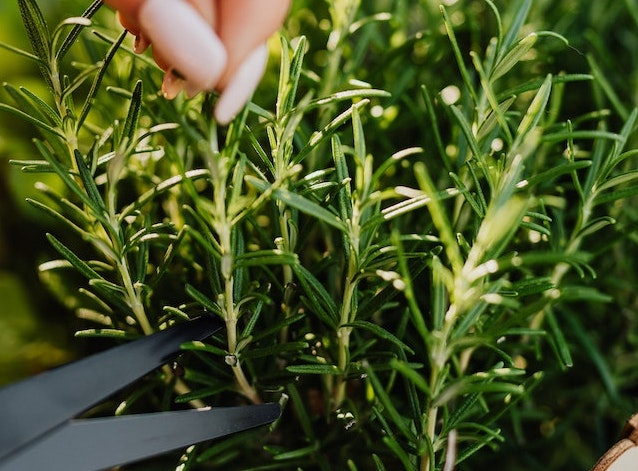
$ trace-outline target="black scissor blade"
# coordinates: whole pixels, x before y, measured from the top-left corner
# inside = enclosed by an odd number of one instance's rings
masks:
[[[4,462],[0,461],[0,471],[48,470],[53,471],[96,471],[136,461],[186,447],[201,442],[271,423],[280,416],[280,406],[275,403],[250,406],[194,410],[93,419],[72,420],[21,450]]]
[[[187,341],[203,339],[211,335],[222,327],[221,322],[209,316],[203,316],[194,320],[176,325],[158,333],[102,352],[6,387],[0,390],[0,417],[2,421],[0,428],[0,460],[37,437],[74,417],[144,375],[165,363],[178,352],[181,344]]]

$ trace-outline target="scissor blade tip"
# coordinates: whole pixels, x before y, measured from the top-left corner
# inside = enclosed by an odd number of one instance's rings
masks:
[[[263,406],[267,407],[269,411],[272,415],[273,419],[274,420],[278,419],[281,415],[282,411],[281,405],[278,403],[265,403],[267,404],[263,404]]]

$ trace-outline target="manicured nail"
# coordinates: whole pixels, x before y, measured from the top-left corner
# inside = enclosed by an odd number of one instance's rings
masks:
[[[134,52],[140,54],[142,53],[149,47],[150,43],[142,33],[140,33],[135,37],[134,48]]]
[[[179,73],[177,73],[173,70],[169,70],[165,75],[162,85],[162,92],[163,96],[167,99],[173,99],[184,89],[185,85],[183,78],[181,78]]]
[[[214,115],[216,120],[221,124],[228,124],[245,105],[248,101],[256,88],[264,72],[268,58],[268,50],[266,45],[262,45],[252,52],[239,67],[226,86],[216,104]]]
[[[147,0],[140,9],[140,23],[145,35],[153,45],[154,49],[169,63],[170,67],[180,71],[188,81],[194,86],[204,90],[210,90],[214,88],[225,69],[227,60],[227,53],[222,43],[210,26],[193,7],[183,0]]]

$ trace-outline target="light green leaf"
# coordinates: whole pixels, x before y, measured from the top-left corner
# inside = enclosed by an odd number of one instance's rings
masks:
[[[47,132],[53,134],[59,138],[66,139],[62,131],[46,123],[35,118],[29,114],[24,112],[21,110],[11,106],[4,103],[0,103],[0,110],[8,112],[24,120],[29,123],[34,125],[42,130]]]
[[[306,111],[316,108],[327,106],[338,102],[364,98],[370,98],[374,97],[379,98],[387,98],[392,97],[390,93],[386,91],[377,89],[364,89],[347,90],[338,92],[327,97],[319,98],[310,101],[304,109]]]
[[[577,237],[580,238],[588,237],[589,236],[608,226],[616,224],[616,220],[609,216],[603,216],[595,219],[590,222],[578,233]]]
[[[138,339],[141,336],[138,334],[134,334],[118,329],[99,328],[101,329],[92,329],[80,330],[75,333],[75,337],[82,338],[105,338],[119,340],[123,340],[130,341]]]
[[[638,180],[638,171],[633,171],[627,172],[611,178],[606,181],[597,188],[595,190],[596,192],[601,193],[606,190],[611,188]]]
[[[207,169],[195,169],[187,172],[183,175],[177,175],[163,181],[152,189],[145,192],[134,202],[130,204],[122,210],[119,217],[121,221],[126,217],[132,214],[137,210],[159,195],[180,184],[185,180],[195,181],[203,178],[207,178],[210,174]]]
[[[562,165],[555,166],[547,170],[532,176],[520,183],[519,186],[523,187],[532,187],[538,184],[547,183],[551,182],[559,176],[565,175],[591,166],[591,161],[585,160],[562,164]]]
[[[524,25],[532,5],[532,0],[524,0],[517,4],[516,13],[509,27],[501,45],[503,51],[509,50],[511,46],[515,41]]]
[[[342,373],[337,366],[329,364],[308,364],[306,365],[293,365],[286,367],[287,371],[294,374],[308,374],[331,375],[338,375]]]
[[[302,70],[303,62],[306,50],[306,38],[303,36],[300,37],[293,53],[292,60],[289,56],[289,43],[281,36],[282,48],[282,53],[280,77],[277,105],[277,118],[280,120],[293,109],[297,93],[298,85]]]
[[[332,154],[337,176],[337,179],[340,184],[340,189],[337,195],[340,217],[342,221],[347,221],[352,219],[353,208],[351,184],[351,180],[346,159],[341,142],[338,136],[334,136],[332,139]]]
[[[552,75],[548,75],[532,101],[518,127],[516,134],[516,138],[512,146],[512,149],[518,149],[525,144],[524,143],[527,137],[536,127],[543,116],[548,102],[552,87]]]
[[[3,42],[0,42],[0,47],[25,58],[32,60],[43,66],[41,59],[37,56],[33,54],[11,45],[7,44]]]
[[[57,113],[46,103],[34,94],[23,87],[17,89],[6,82],[3,86],[7,92],[15,102],[19,110],[31,116],[31,117],[48,125],[53,125],[57,128],[61,128],[62,121]]]
[[[321,130],[313,134],[309,141],[294,158],[292,163],[296,164],[300,163],[318,146],[333,135],[337,130],[351,118],[353,108],[361,109],[369,104],[369,99],[363,99],[336,117],[327,125]]]
[[[491,82],[495,81],[506,74],[533,48],[537,40],[538,36],[534,31],[522,39],[510,49],[507,53],[496,65],[492,71],[489,78]]]

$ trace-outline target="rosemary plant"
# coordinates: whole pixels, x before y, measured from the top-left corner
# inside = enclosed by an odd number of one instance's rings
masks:
[[[6,83],[1,110],[27,121],[37,133],[33,159],[14,161],[24,171],[56,175],[56,184],[39,183],[29,203],[55,222],[47,239],[60,257],[39,265],[42,278],[86,324],[76,335],[124,340],[156,331],[206,310],[226,322],[225,333],[209,341],[185,344],[180,369],[164,368],[134,391],[113,401],[116,414],[147,407],[281,401],[284,416],[267,431],[249,432],[221,442],[194,446],[180,456],[160,458],[153,469],[319,469],[444,471],[474,469],[496,450],[524,441],[525,412],[534,406],[537,387],[574,364],[569,329],[591,352],[602,374],[606,364],[570,306],[610,302],[610,297],[593,286],[602,252],[630,235],[612,227],[633,227],[618,205],[638,192],[631,145],[637,114],[621,103],[591,58],[591,74],[577,73],[538,59],[545,53],[578,55],[564,35],[536,28],[532,0],[520,0],[502,8],[490,0],[459,2],[402,1],[300,0],[271,52],[279,58],[254,100],[228,127],[221,128],[211,117],[216,94],[165,101],[158,93],[160,72],[149,57],[132,55],[128,39],[97,0],[83,14],[51,27],[35,0],[17,0],[32,50],[2,45],[39,67],[44,93]],[[569,116],[568,96],[592,84],[618,108],[613,116],[594,107]],[[604,246],[590,242],[603,236],[612,240]]]

